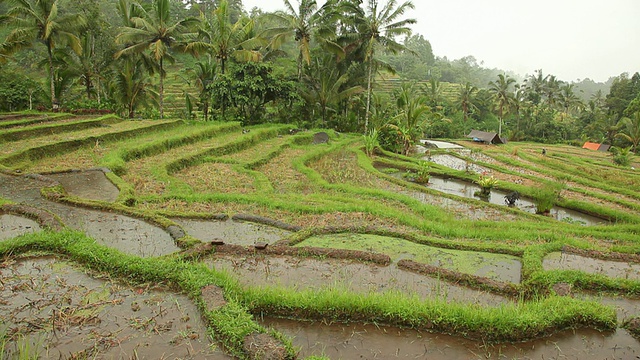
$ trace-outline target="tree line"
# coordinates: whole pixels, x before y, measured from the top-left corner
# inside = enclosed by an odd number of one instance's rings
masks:
[[[452,61],[434,56],[430,43],[421,34],[412,34],[410,26],[417,21],[405,16],[413,6],[412,1],[330,0],[320,7],[314,0],[283,1],[284,11],[245,10],[240,0],[199,1],[157,0],[76,0],[0,0],[0,84],[0,111],[30,108],[69,109],[83,108],[106,109],[127,117],[165,117],[166,85],[180,83],[183,90],[181,117],[204,119],[235,119],[247,124],[270,122],[291,122],[303,127],[322,126],[350,132],[378,132],[386,145],[399,151],[422,136],[453,138],[463,136],[472,129],[495,131],[511,139],[547,142],[576,142],[588,140],[637,149],[640,138],[640,74],[623,74],[611,80],[609,89],[602,89],[586,96],[576,87],[540,70],[524,78],[495,69],[483,69],[472,56]],[[391,89],[383,88],[383,77],[396,74]]]

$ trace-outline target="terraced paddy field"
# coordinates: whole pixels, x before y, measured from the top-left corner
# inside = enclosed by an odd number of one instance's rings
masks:
[[[419,149],[410,157],[383,152],[365,153],[361,134],[338,134],[326,129],[290,132],[291,126],[274,124],[241,128],[240,123],[124,120],[110,116],[77,118],[58,114],[5,114],[0,116],[0,346],[2,358],[55,358],[368,359],[382,358],[631,359],[640,355],[640,175],[637,156],[629,168],[615,167],[609,154],[572,147],[524,143],[492,146],[456,140],[464,149]],[[545,187],[556,189],[549,215],[536,214],[535,208]],[[481,175],[499,180],[487,199],[474,195]],[[423,185],[411,180],[427,160],[431,181]],[[520,199],[508,207],[502,197],[517,190]],[[314,134],[324,130],[329,136],[329,143],[314,143]]]

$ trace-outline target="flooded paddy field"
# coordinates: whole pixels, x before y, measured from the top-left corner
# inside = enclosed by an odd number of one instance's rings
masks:
[[[218,270],[226,270],[238,278],[244,286],[259,286],[282,287],[298,290],[320,290],[335,289],[364,294],[394,292],[426,299],[443,299],[449,302],[495,306],[512,301],[504,297],[456,285],[443,280],[413,273],[399,268],[394,264],[387,266],[369,264],[346,260],[303,258],[280,256],[256,256],[243,257],[235,256],[214,256],[204,261],[207,265]]]
[[[238,221],[230,219],[226,220],[205,220],[183,219],[172,219],[184,228],[187,233],[205,242],[209,242],[216,239],[221,240],[228,244],[251,246],[260,243],[272,244],[281,240],[292,233],[291,232],[266,225],[242,221]]]
[[[151,286],[147,287],[130,287],[108,279],[96,278],[69,262],[52,257],[6,260],[0,264],[0,317],[4,320],[0,324],[0,330],[9,341],[5,350],[7,356],[24,354],[26,350],[39,358],[138,358],[229,359],[207,335],[207,329],[200,317],[199,311],[186,296]]]
[[[569,253],[559,252],[553,252],[546,256],[543,261],[543,267],[547,270],[555,269],[562,270],[577,270],[592,274],[598,274],[613,278],[640,280],[640,264],[631,262],[596,259]]]
[[[605,333],[592,330],[566,330],[547,338],[519,343],[499,344],[489,344],[465,339],[461,337],[369,324],[350,324],[311,322],[300,322],[286,319],[264,318],[262,323],[286,334],[292,338],[295,346],[300,347],[300,356],[325,356],[331,359],[424,359],[437,360],[460,359],[540,359],[569,359],[573,360],[596,359],[636,359],[640,354],[639,342],[623,330]]]
[[[10,214],[2,214],[0,217],[0,240],[8,239],[27,233],[40,231],[41,229],[40,225],[35,221],[22,216],[18,216]]]
[[[494,190],[486,201],[469,201],[479,188],[472,183],[432,174],[428,191],[376,172],[375,156],[364,152],[360,135],[329,133],[330,144],[311,144],[311,134],[295,135],[235,124],[216,130],[207,125],[183,124],[176,133],[159,132],[170,141],[162,143],[142,127],[122,120],[94,133],[114,133],[113,142],[106,137],[70,157],[84,160],[78,166],[62,161],[67,149],[44,160],[24,158],[16,170],[0,156],[0,249],[0,345],[3,357],[18,358],[28,352],[47,358],[302,359],[313,355],[327,359],[632,359],[640,357],[640,340],[621,325],[640,315],[640,302],[632,287],[640,280],[638,263],[560,252],[566,244],[589,250],[637,252],[637,223],[631,215],[618,223],[556,207],[551,213],[557,222],[531,216],[535,202],[523,197],[515,204],[521,211],[507,209],[502,191]],[[432,321],[444,318],[456,325],[441,333],[376,324],[331,322],[341,316],[341,304],[323,297],[330,305],[323,316],[313,317],[292,303],[280,308],[279,300],[309,294],[314,299],[332,291],[350,296],[354,303],[376,298],[397,304],[405,299],[419,305],[435,303],[443,310]],[[517,151],[480,147],[474,151],[459,149],[466,161],[450,154],[424,152],[397,164],[429,157],[433,162],[462,171],[493,174],[503,165],[483,153],[504,153],[500,159],[517,157]],[[72,252],[73,242],[61,242],[46,250],[25,250],[18,244],[42,241],[56,231],[30,213],[4,211],[4,205],[19,205],[49,215],[62,225],[88,235],[79,242],[90,254]],[[470,334],[458,329],[484,320],[493,327],[495,319],[482,317],[485,311],[509,329],[536,329],[520,342],[485,342],[483,335],[492,335],[494,327]],[[251,353],[263,325],[273,329],[296,348],[290,355],[268,356]],[[605,157],[598,162],[598,170],[621,174],[625,181],[609,176],[607,185],[591,178],[589,186],[607,195],[611,186],[634,183],[635,170],[607,166]],[[164,268],[163,278],[141,283],[133,280],[140,265]],[[536,163],[536,172],[508,165],[511,172],[552,181],[555,174]],[[585,289],[562,275],[556,270],[573,270],[594,283],[593,289]],[[343,258],[334,255],[348,252],[384,256],[391,260],[381,265],[356,256]],[[29,149],[44,142],[28,136],[15,141],[15,150]],[[131,202],[119,202],[120,191],[109,179],[132,190]],[[122,268],[100,267],[102,274],[86,269],[106,259]],[[204,288],[219,296],[219,308],[209,308]],[[514,308],[527,312],[523,317],[500,318]],[[116,136],[119,130],[140,129],[128,139]],[[347,309],[359,320],[372,309]],[[559,282],[569,290],[565,297],[552,293]],[[176,226],[189,240],[179,241],[169,226]],[[602,278],[612,290],[604,294],[597,291]],[[396,325],[416,315],[404,309]],[[213,241],[242,251],[225,253]],[[602,318],[610,320],[604,332],[596,331]],[[291,221],[296,227],[270,226],[279,221]],[[253,306],[274,293],[275,302]],[[489,281],[510,290],[503,292],[487,285]],[[57,137],[50,137],[46,144],[65,143]],[[40,174],[25,176],[26,169],[38,169]],[[538,302],[550,307],[533,312]],[[163,286],[165,278],[172,278],[171,288]],[[95,132],[73,133],[78,139]],[[3,148],[3,155],[12,156],[13,149]],[[255,220],[258,216],[274,220],[270,223]],[[576,149],[570,155],[588,157]],[[631,200],[635,195],[628,190],[623,194]],[[227,220],[213,220],[220,213]],[[179,287],[192,280],[192,287]],[[205,301],[206,311],[197,308]],[[608,226],[569,226],[573,224]]]

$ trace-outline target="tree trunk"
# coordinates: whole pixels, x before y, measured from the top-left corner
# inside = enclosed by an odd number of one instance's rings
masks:
[[[225,117],[226,109],[226,96],[223,96],[222,101],[222,105],[221,103],[222,109],[222,116],[223,120],[226,120],[226,115]],[[225,64],[226,62],[224,56],[221,60],[221,72],[224,76],[225,72]]]
[[[163,58],[161,57],[159,62],[160,66],[160,72],[159,93],[159,102],[160,118],[162,119],[164,118],[163,99],[164,81],[163,62]]]
[[[52,106],[52,110],[58,110],[58,102],[55,95],[55,91],[54,78],[53,67],[54,69],[53,62],[52,45],[50,41],[47,43],[48,57],[49,64],[50,90]]]
[[[298,71],[298,80],[300,81],[302,77],[302,64],[303,58],[302,51],[300,51],[299,54],[297,63]]]
[[[367,83],[367,99],[366,103],[365,124],[364,133],[367,135],[370,110],[371,94],[372,90],[371,85],[372,81],[373,63],[372,59],[370,57],[369,64]]]

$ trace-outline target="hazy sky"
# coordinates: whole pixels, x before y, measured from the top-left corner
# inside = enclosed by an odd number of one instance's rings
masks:
[[[513,71],[524,76],[542,68],[544,75],[551,74],[566,82],[587,78],[601,82],[625,72],[640,72],[640,0],[448,0],[436,1],[412,0],[415,7],[406,17],[418,19],[413,28],[414,33],[422,34],[431,44],[435,55],[453,60],[469,55],[473,56],[486,67]],[[247,11],[256,6],[266,11],[283,9],[283,0],[242,0]],[[299,0],[290,0],[292,4],[297,4]]]

